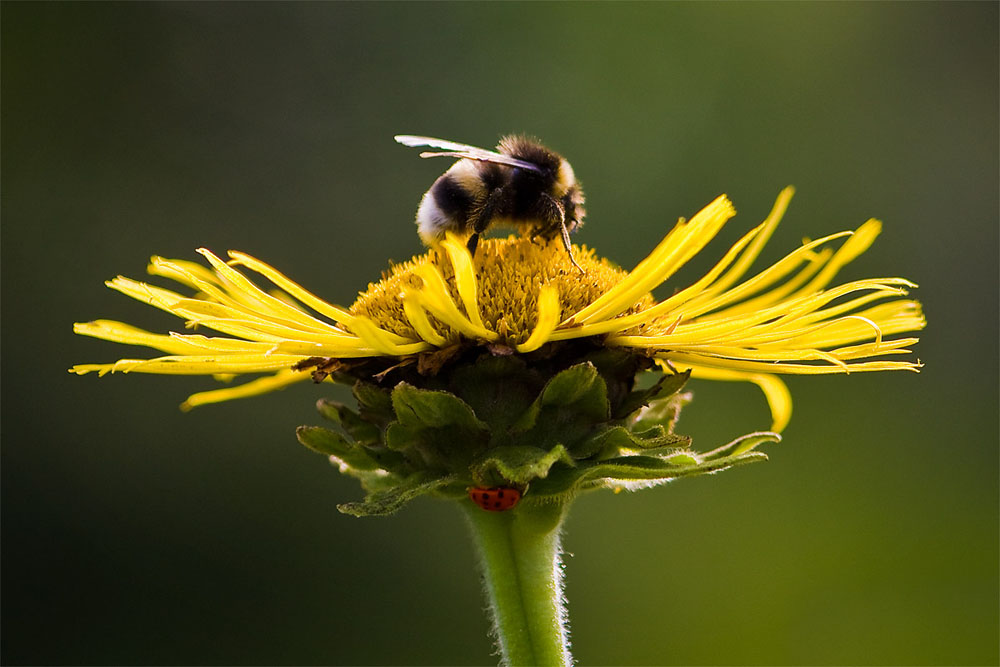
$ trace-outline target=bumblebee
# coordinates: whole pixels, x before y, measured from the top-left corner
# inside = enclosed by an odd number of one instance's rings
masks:
[[[427,246],[435,245],[449,232],[468,236],[468,250],[474,255],[480,235],[493,226],[515,227],[533,238],[537,236],[549,239],[559,235],[574,265],[583,272],[573,256],[569,235],[582,225],[585,213],[583,192],[568,161],[535,140],[517,135],[503,136],[495,152],[459,143],[422,136],[398,135],[394,139],[405,146],[436,148],[440,152],[422,152],[419,157],[450,157],[459,159],[424,194],[416,214],[418,233]]]

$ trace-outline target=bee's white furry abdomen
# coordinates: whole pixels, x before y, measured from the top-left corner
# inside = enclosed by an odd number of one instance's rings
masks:
[[[416,216],[416,222],[418,229],[418,234],[425,245],[430,246],[435,245],[443,239],[447,231],[454,231],[454,225],[439,207],[431,191],[427,191],[422,198]]]

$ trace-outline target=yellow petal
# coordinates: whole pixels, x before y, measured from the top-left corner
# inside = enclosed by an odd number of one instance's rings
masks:
[[[352,323],[352,328],[361,340],[369,346],[384,355],[393,356],[400,356],[428,350],[432,348],[430,343],[409,341],[403,344],[397,343],[382,330],[377,327],[367,316],[356,316]]]
[[[485,328],[480,313],[477,296],[477,280],[472,263],[472,257],[467,248],[457,237],[449,233],[441,245],[446,249],[455,272],[456,285],[467,315],[470,321],[477,327]]]
[[[445,324],[465,335],[472,338],[477,338],[493,342],[499,338],[498,334],[474,323],[461,313],[448,291],[447,285],[439,272],[430,265],[424,264],[415,268],[415,272],[422,280],[424,284],[415,294],[421,306],[425,308]]]
[[[415,295],[410,292],[405,292],[400,295],[406,317],[417,333],[422,339],[437,347],[443,347],[449,342],[445,338],[438,333],[430,321],[425,310],[421,307]]]
[[[690,368],[693,378],[726,381],[743,381],[750,382],[758,386],[763,392],[768,403],[772,418],[771,430],[777,432],[783,431],[790,421],[792,410],[792,398],[790,392],[784,382],[775,375],[763,373],[750,373],[712,368],[695,365],[683,365],[683,368]]]
[[[534,330],[525,342],[516,346],[517,352],[524,353],[536,350],[549,340],[551,334],[559,322],[561,307],[559,301],[558,291],[554,286],[546,284],[541,287],[538,296],[538,321]]]
[[[283,370],[271,376],[257,379],[237,386],[192,394],[180,406],[183,411],[188,411],[198,406],[254,396],[278,390],[295,383],[310,379],[312,375],[308,373],[290,370]]]
[[[95,371],[103,375],[109,372],[132,372],[186,375],[210,375],[222,373],[240,373],[271,372],[288,368],[304,358],[298,355],[245,354],[247,355],[174,355],[148,359],[123,359],[110,364],[83,364],[72,367],[70,371],[80,375]]]
[[[681,222],[672,230],[649,256],[638,264],[621,282],[592,303],[571,317],[572,321],[579,323],[611,318],[633,305],[638,299],[658,286],[708,243],[736,212],[726,195],[721,195],[687,222]]]
[[[768,216],[759,227],[760,231],[754,238],[752,242],[728,272],[716,282],[712,284],[710,291],[719,294],[741,278],[759,255],[784,215],[795,191],[794,187],[788,185],[779,194]]]

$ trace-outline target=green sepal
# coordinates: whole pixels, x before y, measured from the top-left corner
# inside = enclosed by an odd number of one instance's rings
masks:
[[[696,453],[684,450],[664,455],[662,459],[672,466],[677,467],[686,467],[697,466],[701,461]]]
[[[557,374],[546,384],[539,397],[539,401],[542,407],[573,407],[576,413],[596,421],[608,420],[609,412],[606,385],[593,363],[587,362],[571,367]]]
[[[358,517],[367,516],[381,516],[393,514],[409,501],[419,496],[431,493],[437,489],[450,483],[453,479],[451,475],[439,475],[429,471],[417,472],[387,488],[370,493],[362,501],[339,504],[337,509],[343,513]]]
[[[471,407],[461,399],[449,392],[420,389],[406,383],[399,383],[392,391],[391,400],[397,420],[389,424],[385,432],[385,443],[389,449],[401,452],[408,452],[408,456],[418,458],[425,468],[444,470],[459,473],[466,469],[471,458],[487,444],[490,432],[488,426],[477,418]]]
[[[671,374],[663,374],[655,384],[648,388],[630,392],[617,408],[613,417],[617,419],[623,419],[637,410],[655,401],[668,398],[676,394],[683,388],[690,377],[690,369],[683,373]]]
[[[656,426],[660,426],[672,432],[682,409],[689,401],[692,396],[688,393],[677,393],[653,400],[638,410],[632,419],[631,430],[639,431]]]
[[[629,350],[603,347],[592,351],[588,354],[584,355],[581,361],[585,361],[593,364],[606,383],[606,395],[611,406],[619,406],[628,399],[629,394],[634,390],[636,376],[653,365],[652,360]],[[615,407],[612,414],[628,414]]]
[[[376,471],[384,471],[403,477],[412,473],[412,467],[401,454],[391,451],[380,445],[368,445],[350,442],[344,435],[321,427],[300,426],[295,430],[299,442],[313,451],[323,455],[336,457],[343,472],[347,472],[357,477],[369,478],[361,473]]]
[[[518,486],[525,486],[536,479],[546,477],[553,465],[560,462],[571,467],[576,463],[564,446],[558,444],[549,451],[537,447],[527,446],[504,446],[493,448],[485,455],[474,461],[470,466],[470,472],[475,483],[480,486],[502,486],[512,484]]]
[[[513,426],[512,430],[523,433],[535,427],[542,412],[548,407],[550,414],[560,408],[572,408],[573,416],[586,417],[589,424],[607,421],[609,414],[609,405],[607,400],[606,385],[593,364],[587,362],[570,367],[552,377],[542,390]]]
[[[372,383],[357,381],[352,388],[352,392],[358,403],[360,417],[366,421],[383,428],[394,419],[394,412],[390,392]]]
[[[692,451],[690,438],[673,433],[674,425],[690,395],[682,391],[690,373],[666,374],[644,388],[636,389],[637,377],[653,364],[647,357],[628,351],[590,348],[581,343],[542,350],[534,356],[497,356],[484,352],[464,357],[465,362],[427,377],[412,372],[390,389],[367,379],[354,379],[353,394],[359,405],[355,411],[335,401],[321,400],[317,405],[323,416],[337,424],[342,433],[320,428],[301,427],[298,438],[308,447],[325,455],[344,472],[358,478],[368,494],[363,501],[341,505],[341,511],[357,516],[390,514],[414,497],[427,493],[447,499],[465,499],[471,486],[514,486],[524,494],[522,503],[567,503],[580,491],[599,488],[639,488],[689,476],[701,475],[768,458],[754,448],[780,438],[774,433],[753,433],[704,454]]]
[[[378,469],[382,467],[360,446],[347,440],[342,434],[322,427],[301,426],[296,429],[296,434],[299,442],[315,452],[328,456],[335,456],[351,468],[360,471],[369,471]]]
[[[339,425],[349,435],[358,442],[374,443],[379,441],[380,432],[377,426],[365,420],[356,412],[342,403],[330,399],[322,398],[317,401],[317,409],[324,418]]]
[[[562,444],[574,459],[586,458],[594,448],[587,444],[596,432],[602,430],[609,419],[610,410],[605,380],[591,363],[587,362],[568,368],[555,375],[545,386],[514,426],[505,435],[503,444],[524,445],[539,447],[547,451],[557,444]]]
[[[494,433],[505,432],[530,406],[544,383],[539,372],[528,367],[524,360],[517,356],[502,356],[482,355],[475,363],[458,367],[448,386],[471,407],[478,418],[488,424]]]
[[[405,426],[418,429],[429,428],[445,428],[485,432],[489,430],[488,425],[477,418],[471,407],[461,399],[449,392],[420,389],[402,381],[392,391],[391,400],[398,422]]]
[[[739,437],[727,444],[703,454],[701,454],[702,459],[707,461],[730,457],[737,457],[753,450],[762,444],[770,442],[776,443],[781,441],[781,437],[779,433],[762,431],[748,434]]]
[[[751,452],[707,461],[693,452],[678,452],[665,458],[638,455],[621,457],[598,463],[584,463],[573,469],[558,468],[552,471],[548,478],[534,481],[531,488],[532,497],[539,500],[568,498],[577,492],[585,489],[606,486],[617,486],[616,482],[626,484],[630,482],[645,483],[664,483],[679,478],[715,473],[727,468],[768,459],[763,452]]]
[[[688,436],[679,435],[668,431],[660,425],[655,425],[643,431],[636,431],[620,426],[612,427],[599,433],[589,440],[586,446],[578,449],[577,453],[586,452],[586,456],[599,460],[603,460],[620,455],[625,450],[642,450],[645,454],[673,449],[682,449],[690,446],[691,440]]]

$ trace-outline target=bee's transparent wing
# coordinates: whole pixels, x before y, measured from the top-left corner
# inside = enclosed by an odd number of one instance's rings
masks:
[[[468,145],[450,141],[425,136],[403,135],[397,135],[393,138],[400,144],[411,147],[420,147],[424,146],[449,151],[468,152],[473,151],[487,153],[488,151]]]
[[[443,149],[443,152],[422,152],[419,156],[423,158],[436,157],[450,157],[470,159],[507,165],[541,173],[543,171],[538,165],[506,155],[468,145],[430,137],[407,135],[398,135],[393,138],[399,143],[411,147],[427,147]]]

